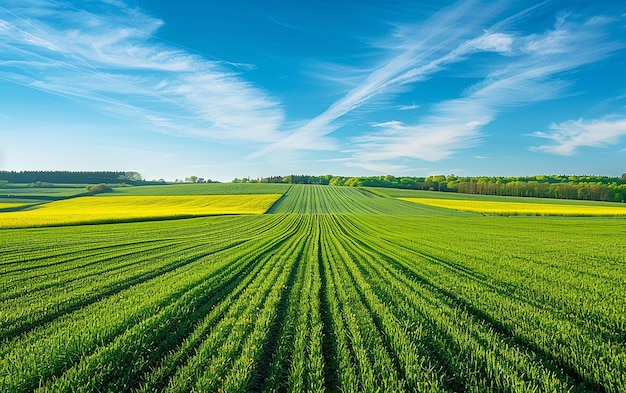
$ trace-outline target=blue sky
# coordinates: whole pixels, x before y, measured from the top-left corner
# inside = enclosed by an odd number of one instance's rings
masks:
[[[146,179],[182,179],[191,175],[226,181],[236,178],[294,174],[376,175],[381,174],[424,176],[433,174],[480,175],[589,174],[618,176],[626,170],[626,4],[622,1],[428,1],[328,1],[304,2],[236,0],[225,2],[134,0],[76,1],[0,0],[0,170],[129,170],[141,172]]]

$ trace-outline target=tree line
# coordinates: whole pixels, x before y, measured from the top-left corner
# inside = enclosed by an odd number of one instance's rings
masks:
[[[309,175],[290,175],[288,176],[273,176],[262,178],[255,179],[245,178],[240,179],[236,178],[231,182],[236,183],[274,183],[297,184],[316,184],[329,185],[331,179],[336,177],[332,175],[315,176]]]
[[[232,180],[237,183],[275,183],[298,184],[316,184],[338,186],[365,187],[382,187],[489,195],[550,198],[626,202],[626,172],[621,177],[595,176],[542,175],[518,177],[460,177],[453,175],[440,175],[424,177],[401,176],[397,177],[392,175],[360,177],[351,177],[328,175],[300,175],[276,176],[254,179],[245,178]],[[19,183],[47,185],[55,184],[115,184],[119,183],[134,184],[156,184],[160,182],[145,182],[139,172],[123,171],[0,171],[0,183]],[[193,183],[214,182],[193,176],[185,180]]]
[[[133,184],[142,183],[142,176],[138,172],[126,171],[18,171],[0,171],[0,181],[12,183],[49,184],[55,183],[60,184],[97,184],[102,183],[109,184],[124,183]]]
[[[363,187],[381,187],[463,193],[470,194],[568,199],[626,202],[626,173],[620,177],[547,175],[516,177],[458,177],[454,175],[440,175],[424,177],[397,177],[392,175],[361,177],[350,177],[327,175],[319,176],[301,175],[275,176],[256,179],[235,179],[233,182],[305,184],[318,184],[338,186]]]

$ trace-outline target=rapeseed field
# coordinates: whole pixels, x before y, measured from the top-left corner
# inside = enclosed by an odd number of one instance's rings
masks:
[[[469,212],[494,215],[562,216],[599,216],[603,217],[618,216],[626,216],[626,206],[621,205],[613,207],[602,205],[582,205],[560,204],[552,204],[494,201],[438,199],[430,198],[398,198],[407,201],[437,207]]]
[[[10,209],[19,207],[25,205],[22,203],[0,203],[0,209]]]
[[[264,214],[281,195],[277,194],[265,194],[263,195],[205,195],[183,196],[91,196],[62,200],[36,206],[31,209],[21,211],[0,213],[0,228],[17,228],[113,222],[176,218],[200,216],[237,214]]]

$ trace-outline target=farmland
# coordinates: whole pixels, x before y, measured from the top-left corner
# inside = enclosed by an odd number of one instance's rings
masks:
[[[262,195],[237,195],[171,196],[92,196],[55,201],[30,208],[26,210],[4,213],[0,217],[0,228],[11,228],[45,226],[53,226],[115,222],[152,220],[214,215],[235,214],[264,214],[281,195],[277,194],[264,194]]]
[[[626,223],[623,218],[586,218],[484,216],[395,199],[382,192],[327,186],[281,186],[283,195],[266,214],[245,214],[156,221],[0,230],[0,392],[128,391],[147,392],[329,391],[556,392],[625,391],[626,381]],[[127,189],[128,195],[89,197],[101,200],[155,196],[159,192]],[[262,192],[249,192],[249,198],[262,198]],[[79,203],[83,197],[58,202]]]
[[[400,198],[403,200],[438,207],[456,210],[486,214],[503,215],[509,216],[516,215],[555,216],[573,216],[577,217],[586,216],[603,216],[607,217],[616,216],[626,216],[626,206],[609,206],[593,204],[588,203],[584,205],[533,203],[523,202],[519,203],[503,201],[486,201],[432,198]]]
[[[235,195],[258,194],[282,194],[288,190],[291,185],[285,184],[255,184],[251,183],[245,184],[224,183],[206,184],[186,184],[175,184],[127,187],[115,187],[113,195],[148,196],[165,196],[181,195],[185,196],[192,195]]]
[[[5,210],[12,209],[23,206],[25,204],[23,203],[16,202],[6,203],[0,202],[0,210]]]

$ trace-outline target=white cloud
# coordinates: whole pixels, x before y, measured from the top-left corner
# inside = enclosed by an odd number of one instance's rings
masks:
[[[417,124],[407,124],[397,121],[386,122],[374,125],[377,130],[363,136],[354,138],[354,142],[357,148],[354,156],[359,162],[390,161],[400,158],[410,158],[428,161],[439,161],[453,155],[455,151],[474,146],[480,142],[480,128],[492,120],[493,115],[489,108],[476,104],[470,99],[448,101],[438,104],[432,114],[424,118],[422,122]]]
[[[438,12],[422,24],[415,26],[398,26],[392,36],[380,44],[388,53],[378,67],[363,76],[363,69],[356,70],[355,75],[362,78],[360,82],[323,112],[300,127],[293,130],[288,137],[257,152],[254,156],[264,155],[276,150],[297,148],[304,149],[336,146],[331,143],[318,144],[314,141],[324,138],[328,142],[328,136],[342,126],[341,118],[379,99],[410,90],[418,83],[426,80],[450,65],[468,60],[474,53],[487,52],[501,54],[501,58],[489,65],[491,70],[482,81],[469,88],[460,98],[435,105],[433,114],[413,125],[402,125],[401,130],[387,128],[376,138],[371,134],[354,140],[366,153],[379,157],[396,154],[412,158],[425,157],[429,160],[447,157],[457,149],[470,146],[479,139],[480,128],[494,120],[500,111],[562,96],[570,84],[552,77],[558,74],[600,60],[620,47],[607,41],[601,25],[587,21],[570,21],[567,14],[559,15],[553,29],[541,33],[524,36],[510,34],[507,30],[518,21],[537,11],[541,4],[524,9],[485,29],[484,25],[506,10],[501,4],[485,4],[469,1],[461,1]],[[423,155],[415,153],[425,150],[417,147],[409,148],[411,136],[431,147]],[[443,139],[426,134],[440,132],[446,127],[448,138]],[[401,132],[402,136],[397,142],[390,136],[390,131]],[[442,143],[442,149],[435,148],[435,140]],[[345,67],[339,67],[343,79],[346,73]],[[468,14],[477,16],[468,20]]]
[[[158,40],[154,36],[164,22],[116,1],[81,3],[82,10],[61,2],[28,1],[14,3],[10,10],[0,7],[0,55],[3,59],[1,78],[19,84],[93,105],[118,117],[125,117],[155,131],[183,136],[267,142],[277,141],[284,116],[280,103],[266,92],[246,81],[238,74],[226,67],[228,63],[207,59]]]
[[[386,42],[380,44],[387,49],[387,57],[374,69],[367,74],[362,81],[341,98],[333,103],[328,109],[301,127],[294,130],[287,138],[257,152],[253,157],[268,154],[276,150],[297,148],[302,149],[318,148],[320,144],[311,142],[324,138],[342,125],[336,121],[351,112],[380,97],[400,92],[409,84],[426,79],[445,65],[460,61],[469,54],[479,51],[508,52],[512,39],[505,34],[482,31],[482,27],[500,7],[496,5],[490,6],[469,1],[463,1],[439,11],[420,26],[398,26],[392,37]],[[468,20],[467,15],[475,16]],[[363,75],[360,69],[357,74]]]
[[[374,163],[367,161],[350,161],[345,164],[348,167],[353,167],[365,169],[365,170],[378,173],[384,173],[388,174],[393,173],[398,173],[406,171],[409,168],[403,165],[398,165],[387,163]]]
[[[565,54],[571,51],[574,48],[570,45],[571,35],[567,30],[556,30],[544,35],[533,35],[527,38],[527,42],[523,49],[527,52],[532,54],[547,55]]]
[[[508,53],[512,51],[513,38],[511,35],[499,33],[495,33],[493,34],[486,34],[482,36],[475,40],[470,41],[470,45],[477,51],[493,52]]]
[[[389,161],[401,158],[409,158],[430,161],[438,161],[452,156],[456,151],[477,145],[482,139],[481,128],[492,122],[501,112],[532,103],[553,99],[566,95],[570,83],[557,79],[558,74],[603,59],[619,47],[606,39],[596,24],[576,23],[560,19],[555,28],[542,34],[525,37],[500,37],[472,40],[467,43],[468,47],[479,48],[484,44],[486,48],[500,49],[506,52],[511,52],[511,56],[503,57],[497,68],[478,83],[468,89],[462,97],[441,102],[433,106],[431,113],[412,124],[393,121],[378,124],[375,130],[362,137],[354,138],[357,151],[354,156],[362,161]],[[580,143],[605,143],[619,130],[620,121],[604,132],[597,131],[595,140],[587,133],[575,137],[567,132],[550,134],[550,139],[563,142],[557,147],[562,152],[569,152]],[[551,151],[551,146],[542,146],[538,150]],[[593,127],[601,128],[609,124],[603,123]]]
[[[541,12],[542,3],[515,13],[508,3],[463,0],[441,10],[422,23],[395,27],[393,34],[378,43],[374,52],[381,55],[374,67],[325,66],[326,80],[344,83],[345,94],[317,116],[297,123],[286,123],[281,102],[245,79],[240,71],[251,67],[203,57],[154,37],[165,23],[117,0],[75,3],[87,9],[77,9],[62,1],[24,0],[5,0],[0,8],[0,77],[5,80],[79,101],[159,132],[196,138],[216,138],[269,144],[259,155],[294,150],[337,150],[342,146],[331,135],[349,121],[351,113],[385,107],[409,112],[390,112],[404,121],[380,117],[370,132],[350,140],[349,151],[343,150],[348,164],[370,169],[404,167],[387,162],[405,158],[438,161],[483,141],[482,129],[506,110],[567,95],[573,79],[562,74],[607,57],[620,46],[607,40],[606,30],[618,19],[594,16],[584,21],[562,14],[551,29],[522,36],[516,23]],[[418,84],[452,65],[463,61],[481,81],[469,87],[456,98],[430,104],[418,100],[411,106],[383,100],[422,87]],[[553,145],[535,147],[544,152],[573,152],[580,146],[607,145],[612,137],[594,139],[583,132],[573,134],[574,126],[566,122],[555,126],[549,133],[537,134],[552,141]],[[480,53],[490,60],[477,66],[471,58]],[[589,129],[594,121],[581,122]],[[426,112],[425,117],[408,118]],[[414,99],[402,96],[405,103]]]
[[[395,108],[398,110],[403,111],[412,110],[420,108],[420,106],[415,104],[410,104],[412,105],[400,105]]]
[[[537,137],[550,140],[554,144],[536,146],[531,150],[560,155],[573,155],[580,147],[602,147],[617,144],[622,136],[626,135],[626,117],[609,116],[601,119],[587,120],[582,119],[572,120],[557,124],[551,124],[549,132],[536,131],[533,135]]]

